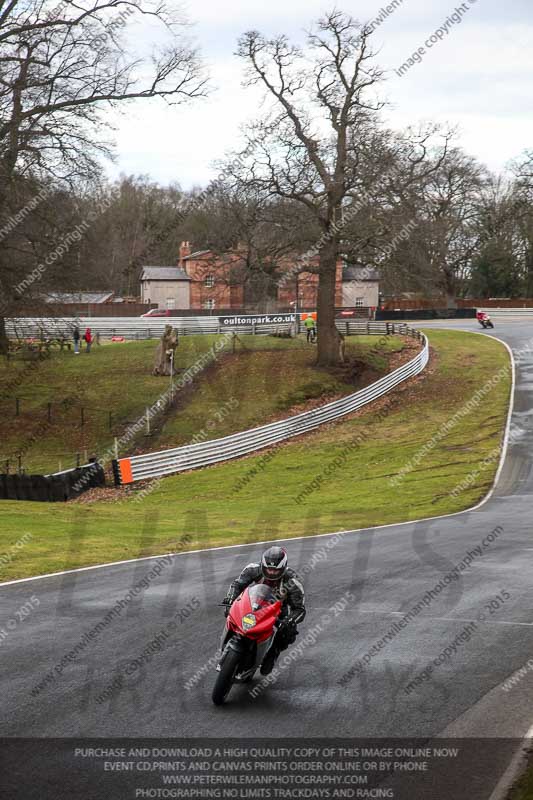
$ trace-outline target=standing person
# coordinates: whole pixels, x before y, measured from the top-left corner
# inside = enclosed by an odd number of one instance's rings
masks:
[[[73,330],[73,334],[72,334],[74,346],[74,352],[75,354],[79,354],[80,348],[80,334],[79,327],[76,325]]]
[[[87,328],[84,335],[84,339],[86,343],[86,349],[87,353],[90,353],[91,349],[92,338],[91,329]]]
[[[309,315],[304,322],[304,327],[306,328],[307,338],[307,342],[314,341],[316,334],[316,324],[314,319]]]

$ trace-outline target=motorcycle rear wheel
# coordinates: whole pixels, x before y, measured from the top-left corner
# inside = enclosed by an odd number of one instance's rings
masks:
[[[235,676],[238,670],[240,659],[240,654],[231,648],[225,657],[217,676],[212,694],[212,700],[215,705],[222,705],[224,702],[234,682]]]

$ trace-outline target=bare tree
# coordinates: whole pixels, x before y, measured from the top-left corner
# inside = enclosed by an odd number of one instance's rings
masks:
[[[515,177],[513,190],[515,219],[520,232],[523,251],[523,290],[525,298],[533,296],[533,150],[525,153],[523,157],[515,162],[512,166]]]
[[[140,0],[93,0],[85,1],[65,0],[55,7],[46,0],[0,0],[0,224],[12,217],[16,210],[17,187],[24,181],[62,186],[90,180],[100,171],[99,160],[111,152],[105,113],[127,101],[163,97],[168,103],[178,103],[203,95],[207,87],[197,50],[183,35],[183,22],[172,17],[162,3]],[[16,308],[19,298],[13,287],[20,282],[20,263],[29,271],[35,264],[21,227],[13,235],[0,241],[0,282],[3,304],[0,314],[0,348],[6,349],[4,315]],[[153,55],[143,58],[130,53],[118,20],[131,13],[159,23],[165,32],[165,42]],[[27,258],[18,259],[15,271],[9,248],[24,251]]]
[[[412,149],[417,138],[408,133],[410,144],[400,158],[398,167],[389,182],[391,202],[397,213],[391,216],[397,232],[392,241],[397,243],[389,257],[383,261],[383,271],[387,275],[389,284],[400,283],[412,290],[422,290],[426,294],[444,296],[449,307],[456,306],[455,298],[470,272],[473,257],[478,248],[480,233],[478,223],[480,194],[487,176],[486,171],[472,158],[451,145],[452,133],[443,133],[443,142],[439,148],[429,150],[425,134]],[[402,240],[398,234],[398,229],[402,225],[410,234]]]
[[[295,253],[303,251],[318,239],[316,229],[306,217],[306,209],[278,198],[269,198],[255,190],[253,186],[243,186],[229,182],[220,185],[200,209],[190,215],[186,224],[187,238],[195,242],[198,249],[210,249],[213,255],[203,257],[206,273],[214,278],[213,295],[218,307],[217,290],[232,286],[241,290],[244,305],[247,309],[265,313],[277,308],[279,285],[281,278],[296,260]]]
[[[351,201],[357,199],[361,183],[356,160],[349,160],[355,144],[375,123],[377,113],[383,105],[372,93],[383,75],[373,63],[374,55],[368,42],[372,30],[339,11],[332,11],[319,20],[315,30],[308,34],[306,55],[283,36],[268,40],[256,31],[246,33],[240,40],[238,52],[248,65],[248,84],[260,84],[273,101],[273,108],[250,127],[247,151],[253,155],[246,160],[247,168],[242,177],[272,195],[302,204],[314,217],[321,233],[316,248],[319,263],[318,310],[319,329],[318,362],[322,366],[338,364],[340,360],[339,342],[335,324],[336,267],[340,251],[340,232]],[[302,265],[303,271],[309,271],[309,265]]]

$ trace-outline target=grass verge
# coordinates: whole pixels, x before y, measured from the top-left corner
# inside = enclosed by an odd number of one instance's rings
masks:
[[[19,452],[26,473],[47,473],[75,466],[77,453],[84,462],[87,455],[100,454],[112,447],[115,436],[119,438],[169,387],[169,378],[152,376],[156,340],[95,346],[91,353],[56,352],[47,360],[35,362],[0,362],[0,471],[5,471],[9,459],[11,473],[17,469]],[[236,339],[234,355],[230,341],[219,357],[219,363],[208,367],[190,389],[187,384],[176,396],[176,408],[167,413],[162,431],[145,440],[141,435],[138,447],[143,452],[188,442],[209,423],[206,438],[213,438],[260,424],[275,414],[312,399],[345,394],[354,390],[353,383],[342,375],[329,375],[313,366],[315,351],[301,339],[291,340],[259,336]],[[387,367],[387,356],[402,348],[402,341],[394,336],[386,341],[381,356],[369,354],[376,343],[376,337],[355,337],[349,348],[372,368],[382,373]],[[221,337],[212,336],[181,337],[176,354],[176,370],[186,370]]]
[[[6,579],[176,550],[185,532],[191,536],[191,549],[378,525],[446,514],[472,506],[488,492],[498,465],[497,458],[486,459],[500,448],[510,396],[511,373],[507,349],[494,339],[452,331],[429,331],[433,354],[430,370],[369,409],[266,453],[196,472],[174,476],[156,483],[154,489],[116,502],[99,502],[53,507],[46,504],[3,502],[0,550],[4,555],[1,578]],[[457,422],[396,486],[393,481],[405,465],[416,461],[423,447],[436,436],[486,382],[503,369],[505,375],[486,396]],[[468,488],[452,493],[469,476],[474,476]],[[16,547],[25,535],[31,537],[22,547]]]
[[[530,751],[529,758],[529,766],[524,774],[513,787],[508,797],[508,800],[533,800],[533,751]]]

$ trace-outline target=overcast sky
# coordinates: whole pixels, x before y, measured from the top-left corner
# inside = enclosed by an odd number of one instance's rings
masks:
[[[378,61],[389,77],[381,91],[391,105],[386,112],[390,124],[398,129],[425,119],[446,122],[459,126],[461,146],[495,170],[502,171],[509,160],[520,155],[526,148],[533,149],[533,0],[466,0],[462,23],[451,26],[443,39],[429,49],[424,43],[462,3],[446,0],[406,0],[377,28],[373,41],[380,50]],[[212,75],[213,92],[210,97],[187,106],[167,107],[161,100],[130,107],[119,117],[116,135],[118,161],[109,174],[145,174],[162,183],[179,182],[184,188],[207,184],[217,173],[212,163],[239,144],[239,126],[252,116],[257,104],[253,91],[242,87],[243,65],[234,55],[239,34],[254,28],[266,34],[286,33],[296,42],[304,43],[305,31],[316,17],[334,5],[317,0],[198,0],[184,4],[194,24],[193,31]],[[378,17],[388,0],[337,1],[336,7],[363,21]],[[423,60],[400,78],[395,71],[421,46],[426,50]]]

